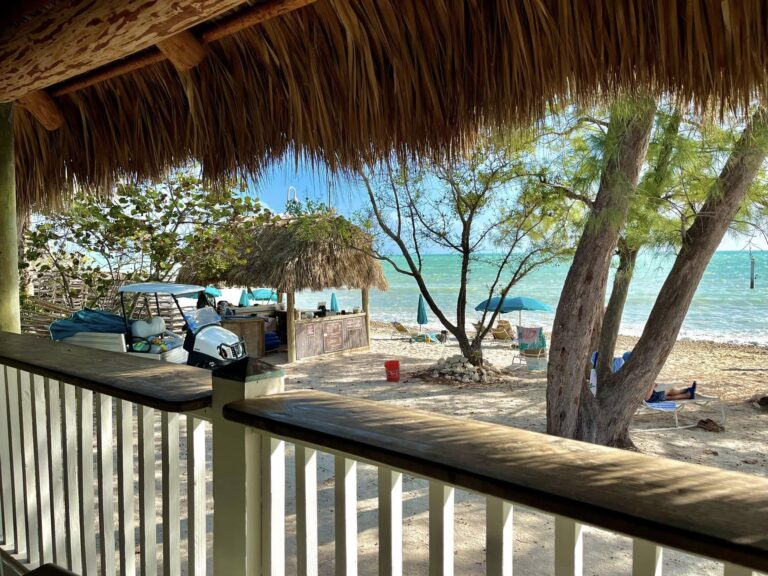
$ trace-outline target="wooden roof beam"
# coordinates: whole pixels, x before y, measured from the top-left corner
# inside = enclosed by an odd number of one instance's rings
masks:
[[[59,107],[52,97],[46,91],[40,90],[25,95],[18,100],[19,104],[33,115],[43,126],[46,130],[51,131],[58,129],[64,122],[64,117]]]
[[[176,69],[180,72],[185,72],[195,67],[205,58],[206,52],[205,47],[188,31],[184,31],[157,44],[158,49],[171,61]]]
[[[0,102],[14,101],[29,93],[38,91],[143,51],[183,31],[199,25],[243,4],[244,0],[109,0],[62,0],[38,16],[9,27],[6,21],[0,23]]]
[[[272,0],[254,6],[247,10],[234,14],[230,17],[216,23],[202,33],[200,42],[203,46],[261,23],[311,4],[317,0]],[[72,93],[110,79],[115,78],[161,61],[166,60],[166,54],[159,50],[137,54],[62,83],[52,90],[52,95],[56,97]]]

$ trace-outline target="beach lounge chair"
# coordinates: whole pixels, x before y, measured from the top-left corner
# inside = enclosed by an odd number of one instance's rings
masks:
[[[403,339],[407,339],[411,342],[434,343],[440,342],[440,340],[436,334],[431,332],[423,332],[411,331],[409,330],[399,322],[391,322],[391,324],[398,334],[402,335]]]
[[[548,363],[546,341],[542,327],[532,327],[532,328],[517,326],[518,345],[521,358],[524,359],[529,371],[546,371]]]
[[[496,328],[491,331],[492,336],[494,340],[500,341],[505,345],[513,346],[511,344],[515,341],[508,331],[502,328]]]
[[[391,322],[391,325],[394,329],[398,335],[399,335],[404,339],[412,340],[412,332],[408,330],[405,326],[398,322],[394,321],[395,322]]]
[[[497,329],[502,329],[506,331],[514,338],[514,334],[510,322],[506,320],[499,320],[497,324]]]
[[[718,404],[720,410],[723,428],[726,424],[726,413],[725,406],[720,397],[701,394],[697,391],[694,399],[674,400],[667,400],[660,402],[651,402],[643,401],[637,413],[638,416],[662,413],[671,413],[674,418],[675,427],[670,427],[647,429],[638,429],[633,431],[640,432],[692,428],[697,426],[697,424],[680,425],[678,414],[687,406],[700,405],[706,406],[713,403]],[[666,385],[659,385],[656,390],[661,390],[665,389]]]

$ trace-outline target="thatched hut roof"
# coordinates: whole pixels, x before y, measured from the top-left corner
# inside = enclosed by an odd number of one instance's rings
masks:
[[[387,284],[381,264],[370,255],[371,238],[359,228],[351,224],[342,217],[333,215],[319,215],[317,227],[313,226],[309,218],[286,219],[260,227],[252,236],[244,241],[241,252],[244,256],[245,263],[236,265],[215,278],[201,277],[188,266],[181,269],[178,279],[180,283],[223,283],[230,286],[269,287],[281,292],[318,291],[334,288],[375,288],[386,291]]]
[[[440,155],[463,145],[479,125],[512,125],[541,117],[547,104],[564,97],[586,102],[625,89],[644,88],[656,93],[674,93],[694,102],[736,108],[765,91],[768,55],[768,4],[750,0],[598,0],[482,1],[320,0],[206,45],[207,55],[194,69],[180,73],[153,48],[138,55],[153,64],[80,89],[75,78],[46,87],[60,109],[65,123],[49,132],[21,107],[15,117],[18,189],[21,202],[52,205],[71,185],[103,185],[119,177],[150,178],[177,164],[197,160],[208,178],[255,173],[287,152],[327,161],[335,169],[396,154]],[[204,39],[215,19],[189,29],[195,37]],[[255,0],[238,6],[234,11],[260,4]],[[40,9],[57,10],[57,2],[49,2]]]

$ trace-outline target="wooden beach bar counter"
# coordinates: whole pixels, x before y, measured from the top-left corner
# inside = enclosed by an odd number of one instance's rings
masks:
[[[350,350],[365,349],[369,348],[367,316],[365,312],[354,314],[340,314],[316,318],[296,320],[295,325],[295,347],[297,359]]]
[[[351,350],[364,350],[369,348],[370,324],[369,290],[387,290],[387,284],[381,264],[370,255],[371,236],[330,210],[317,212],[304,218],[284,217],[253,230],[247,238],[243,238],[242,261],[215,276],[201,276],[190,267],[183,267],[178,278],[188,282],[194,278],[198,284],[217,283],[240,287],[266,287],[285,295],[285,301],[252,310],[259,316],[277,317],[277,333],[285,345],[289,364],[299,359]],[[305,291],[320,292],[339,288],[361,291],[361,306],[353,305],[351,313],[338,313],[323,309],[300,311],[296,305],[296,294]],[[251,314],[251,308],[238,309],[237,314]]]

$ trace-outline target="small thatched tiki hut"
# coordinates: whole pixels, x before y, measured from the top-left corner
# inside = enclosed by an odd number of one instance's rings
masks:
[[[295,310],[295,294],[304,290],[320,291],[335,288],[359,289],[362,293],[362,313],[364,317],[364,334],[346,335],[347,325],[352,326],[353,315],[345,319],[345,324],[338,326],[340,342],[336,342],[329,347],[340,346],[339,350],[370,346],[370,324],[369,289],[387,290],[387,283],[381,265],[371,254],[371,238],[360,229],[341,217],[329,213],[295,218],[288,218],[259,228],[242,246],[243,262],[232,266],[216,277],[202,277],[189,267],[182,268],[178,280],[183,283],[201,283],[220,282],[231,286],[268,287],[287,295],[287,342],[289,363],[298,358],[315,355],[322,343],[321,334],[310,328],[308,335],[301,321],[297,337]],[[326,334],[328,323],[337,322],[339,318],[313,320]]]
[[[57,208],[75,185],[100,190],[118,178],[154,178],[178,163],[197,161],[208,178],[255,174],[285,153],[299,154],[335,168],[355,168],[366,162],[398,155],[440,156],[461,148],[479,127],[507,125],[539,119],[549,103],[570,99],[584,103],[635,88],[679,97],[684,101],[737,109],[763,93],[768,79],[768,9],[765,2],[740,0],[537,0],[413,0],[40,0],[0,3],[0,329],[19,330],[16,207]]]

